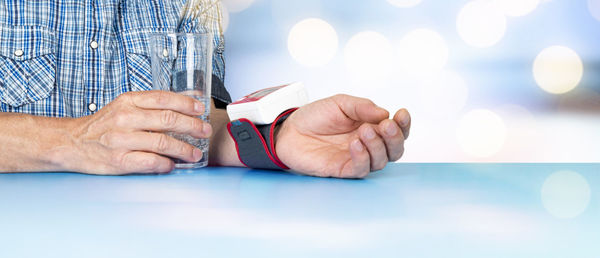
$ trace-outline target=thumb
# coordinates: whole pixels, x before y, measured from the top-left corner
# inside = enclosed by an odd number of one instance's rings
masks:
[[[364,98],[360,98],[342,94],[333,97],[333,99],[344,114],[351,119],[357,121],[371,123],[376,124],[385,119],[389,118],[389,112],[386,110],[376,105],[370,100]]]

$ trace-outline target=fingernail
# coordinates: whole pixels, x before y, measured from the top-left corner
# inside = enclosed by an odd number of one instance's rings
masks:
[[[410,116],[407,110],[404,110],[404,111],[401,116],[401,121],[402,127],[404,127],[408,126],[408,125],[410,121]]]
[[[203,123],[202,133],[205,135],[210,135],[212,132],[212,128],[210,124],[206,122]]]
[[[194,148],[193,153],[193,158],[197,161],[198,161],[202,158],[203,154],[201,150],[197,148]]]
[[[361,142],[358,139],[352,142],[352,149],[353,147],[356,151],[361,152],[365,149],[364,148]]]
[[[386,127],[386,134],[389,136],[395,136],[397,133],[397,127],[396,125],[392,123],[388,123],[388,125]]]
[[[365,132],[365,138],[369,140],[370,140],[374,139],[376,135],[375,136],[375,131],[371,128],[369,126]]]
[[[194,104],[194,111],[198,113],[203,113],[203,104],[200,102],[196,101]]]

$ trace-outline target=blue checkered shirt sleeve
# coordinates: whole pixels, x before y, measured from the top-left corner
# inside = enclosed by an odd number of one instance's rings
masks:
[[[176,32],[180,13],[186,0],[0,0],[0,112],[14,112],[53,117],[80,117],[93,114],[121,94],[131,91],[143,91],[152,89],[152,79],[148,43],[148,35],[152,33]],[[214,23],[210,29],[214,32],[213,83],[212,96],[219,108],[232,101],[224,85],[225,74],[224,41],[220,24]],[[191,32],[200,32],[192,26],[185,26]]]

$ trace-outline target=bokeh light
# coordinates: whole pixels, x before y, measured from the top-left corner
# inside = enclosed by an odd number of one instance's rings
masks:
[[[421,0],[387,0],[389,3],[393,5],[398,7],[405,8],[413,7],[421,3],[423,1]]]
[[[388,76],[392,70],[392,66],[394,59],[394,52],[391,42],[384,36],[378,32],[370,31],[364,31],[355,35],[349,40],[344,49],[344,55],[345,65],[355,78],[368,80],[377,79]]]
[[[223,2],[227,8],[228,11],[234,13],[240,12],[245,10],[246,9],[251,6],[254,1],[255,0],[223,0]]]
[[[407,73],[418,75],[428,75],[440,72],[448,62],[448,47],[443,37],[438,32],[428,29],[417,29],[408,33],[400,42],[398,59],[401,67]]]
[[[507,21],[506,18],[501,10],[493,1],[481,0],[475,0],[465,5],[460,12],[457,19],[457,30],[461,38],[469,45],[480,48],[491,47],[500,41],[505,34]]]
[[[600,0],[588,0],[588,6],[589,10],[593,17],[600,21]]]
[[[586,179],[578,173],[571,171],[562,171],[551,174],[545,181],[541,190],[541,199],[546,210],[552,215],[558,218],[564,219],[575,218],[585,211],[589,205],[591,192],[590,187]]]
[[[568,1],[528,0],[398,1],[381,0],[377,2],[365,1],[279,0],[255,1],[241,13],[231,13],[231,24],[227,32],[227,84],[232,96],[238,98],[258,89],[294,81],[303,81],[311,93],[311,99],[315,100],[342,93],[368,98],[391,111],[406,107],[421,123],[415,123],[414,139],[407,142],[409,151],[402,161],[417,162],[462,162],[477,161],[510,162],[593,162],[598,160],[600,139],[595,132],[600,124],[598,97],[600,73],[596,72],[600,56],[597,41],[600,22],[595,19],[600,11],[600,0]],[[486,108],[498,115],[506,127],[506,138],[499,152],[483,158],[465,152],[457,139],[457,132],[461,119],[467,112],[478,108]],[[563,45],[575,51],[583,65],[583,75],[569,84],[556,77],[566,78],[572,69],[558,68],[554,71],[536,72],[534,60],[546,48],[555,45]],[[325,45],[292,44],[303,40],[289,40],[293,28],[308,18],[318,18],[330,24],[337,35],[338,44],[330,60]],[[547,93],[545,88],[560,88],[577,83],[577,87],[562,95]],[[538,80],[545,77],[550,86]],[[300,34],[310,38],[308,30]],[[325,56],[312,49],[322,50]],[[422,146],[436,146],[434,150]]]
[[[494,0],[495,4],[508,16],[523,16],[528,14],[535,10],[540,3],[540,0]]]
[[[583,64],[578,54],[571,49],[563,46],[553,46],[543,50],[536,58],[533,67],[533,75],[538,85],[544,90],[553,94],[562,94],[571,91],[578,85],[582,78],[583,74]]]
[[[487,158],[493,156],[501,150],[506,140],[507,134],[507,129],[505,124],[501,118],[495,113],[489,110],[482,109],[478,109],[468,112],[460,121],[457,130],[457,136],[458,142],[462,150],[471,157],[480,158]]]
[[[336,54],[338,47],[338,37],[334,28],[328,23],[320,19],[313,18],[309,18],[298,23],[291,29],[288,38],[288,49],[292,57],[301,64],[311,67],[323,66],[330,62]]]

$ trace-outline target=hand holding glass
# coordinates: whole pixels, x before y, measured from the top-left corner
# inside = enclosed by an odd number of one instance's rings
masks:
[[[213,54],[212,35],[208,34],[174,33],[162,33],[150,35],[150,50],[152,66],[153,89],[176,92],[193,98],[199,100],[205,104],[205,114],[199,117],[208,124],[209,120],[212,79],[212,58]],[[197,139],[187,135],[172,133],[167,133],[168,135],[197,147],[203,152],[203,157],[198,163],[189,163],[179,160],[175,160],[176,168],[197,168],[206,166],[208,162],[209,139]]]

